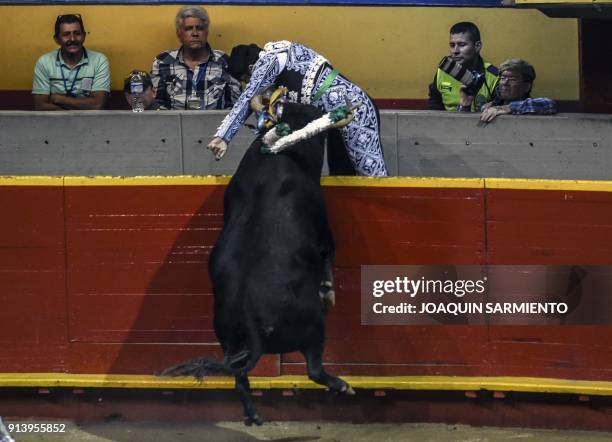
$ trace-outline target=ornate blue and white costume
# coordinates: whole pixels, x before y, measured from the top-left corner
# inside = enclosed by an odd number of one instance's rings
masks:
[[[364,91],[341,75],[337,75],[321,97],[312,102],[314,96],[333,69],[326,59],[311,49],[300,44],[282,41],[266,44],[255,65],[250,81],[230,112],[222,122],[215,135],[229,143],[248,117],[251,98],[259,91],[271,85],[288,87],[288,101],[305,104],[311,104],[326,112],[332,111],[346,104],[346,99],[352,103],[362,102],[361,106],[356,109],[354,119],[340,130],[344,144],[355,169],[360,175],[375,176],[384,176],[388,174],[384,160],[380,138],[378,114],[374,103]]]

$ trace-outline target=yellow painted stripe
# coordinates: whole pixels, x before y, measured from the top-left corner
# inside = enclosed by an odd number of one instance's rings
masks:
[[[114,176],[103,176],[83,177],[77,176],[55,177],[24,177],[0,177],[0,185],[41,185],[47,178],[51,185],[80,186],[161,186],[184,185],[225,185],[229,183],[231,176],[132,176],[128,177]],[[370,187],[420,187],[447,188],[484,188],[484,179],[478,178],[453,178],[421,177],[389,177],[385,178],[367,177],[338,177],[321,177],[321,183],[325,186]]]
[[[341,376],[355,388],[365,389],[413,390],[473,391],[482,389],[491,391],[574,394],[612,396],[612,382],[522,377],[461,377],[439,376]],[[112,388],[181,389],[231,389],[235,386],[233,378],[212,376],[202,382],[198,382],[192,378],[181,377],[175,378],[162,378],[154,376],[134,375],[105,375],[50,373],[0,373],[0,387],[37,387]],[[276,377],[250,377],[251,387],[257,389],[315,389],[323,387],[310,381],[306,376],[280,376]]]
[[[105,176],[98,176],[94,177],[65,177],[65,186],[162,186],[185,185],[225,185],[229,183],[231,176],[134,176],[127,177]]]
[[[484,188],[485,180],[481,178],[456,178],[434,177],[387,177],[383,178],[377,177],[360,177],[338,176],[325,176],[320,179],[323,186],[374,187],[404,187],[427,188]]]
[[[396,187],[419,188],[474,188],[533,190],[578,191],[612,192],[612,181],[570,180],[493,178],[456,178],[434,177],[388,177],[384,178],[370,177],[352,177],[326,176],[321,178],[322,185],[332,187],[342,186],[351,187]],[[23,186],[62,186],[169,186],[192,185],[227,185],[232,177],[228,176],[142,176],[128,177],[106,176],[83,177],[19,176],[5,176],[0,178],[0,185]]]
[[[534,179],[516,179],[494,178],[486,178],[485,187],[492,189],[507,189],[530,190],[545,190],[568,191],[584,191],[607,192],[612,192],[612,181],[566,180]]]
[[[63,186],[64,180],[62,177],[43,176],[0,176],[0,186],[4,185],[13,186]]]

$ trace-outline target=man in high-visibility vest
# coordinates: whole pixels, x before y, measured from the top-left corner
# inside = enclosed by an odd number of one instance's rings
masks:
[[[480,74],[484,76],[482,84],[479,89],[472,91],[450,74],[438,68],[433,80],[429,87],[428,110],[439,110],[469,112],[478,112],[485,103],[492,101],[495,96],[495,89],[499,70],[480,56],[482,45],[479,28],[471,22],[461,22],[452,26],[450,30],[449,53],[449,59],[471,72]]]

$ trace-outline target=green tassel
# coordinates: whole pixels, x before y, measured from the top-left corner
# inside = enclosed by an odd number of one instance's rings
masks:
[[[348,107],[346,106],[342,106],[337,109],[329,113],[330,118],[333,123],[337,123],[337,122],[345,119],[350,115],[351,111],[352,110]]]
[[[280,123],[276,125],[275,130],[276,134],[280,136],[281,137],[286,136],[292,133],[292,131],[288,124],[284,123]]]
[[[283,137],[288,135],[292,133],[292,131],[288,124],[284,123],[279,123],[274,128],[275,132],[279,137]],[[260,148],[260,152],[266,154],[271,154],[272,152],[269,145],[263,144],[262,144]]]

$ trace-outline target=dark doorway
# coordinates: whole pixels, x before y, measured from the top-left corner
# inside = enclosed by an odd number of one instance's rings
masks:
[[[581,67],[581,103],[584,112],[599,113],[612,113],[612,19],[590,19],[582,18],[580,22],[580,45]]]

